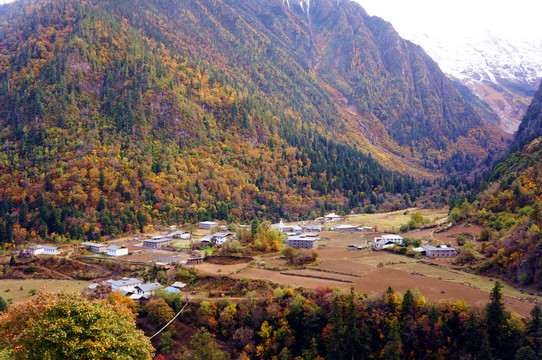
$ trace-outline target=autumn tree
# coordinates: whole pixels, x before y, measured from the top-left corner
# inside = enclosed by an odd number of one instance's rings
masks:
[[[183,355],[180,359],[183,360],[228,360],[231,358],[227,352],[221,350],[215,341],[215,336],[211,334],[205,329],[201,328],[194,336],[190,342],[189,347],[190,350],[188,354]]]
[[[74,292],[61,292],[55,294],[41,290],[35,297],[21,304],[11,306],[9,311],[0,316],[0,348],[10,353],[10,359],[49,359],[53,360],[78,359],[135,359],[148,360],[152,358],[154,350],[148,338],[136,328],[132,312],[126,306],[111,304],[104,300],[89,301]]]
[[[149,301],[149,302],[145,307],[148,313],[149,320],[156,325],[162,325],[172,319],[175,315],[173,310],[166,302],[163,298],[157,298]]]

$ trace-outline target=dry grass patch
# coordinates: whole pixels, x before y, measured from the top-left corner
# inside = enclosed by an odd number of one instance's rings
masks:
[[[13,303],[18,303],[27,300],[33,296],[28,292],[33,289],[40,290],[42,288],[53,292],[57,292],[63,290],[76,291],[80,291],[88,287],[92,283],[88,281],[76,280],[60,280],[22,279],[2,279],[0,282],[0,295],[6,300],[10,298],[12,299]]]

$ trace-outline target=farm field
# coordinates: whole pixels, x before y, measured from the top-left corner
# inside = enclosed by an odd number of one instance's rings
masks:
[[[55,292],[63,290],[76,291],[80,291],[86,288],[92,282],[79,280],[54,280],[32,279],[2,279],[0,282],[0,295],[6,300],[10,298],[12,299],[13,303],[18,303],[27,300],[33,296],[28,293],[32,289],[40,290],[41,288]]]
[[[237,272],[233,276],[239,278],[243,277],[263,279],[291,286],[301,286],[308,287],[329,286],[345,290],[353,286],[357,292],[369,295],[382,295],[389,286],[403,294],[407,289],[418,290],[430,301],[463,301],[471,305],[484,306],[489,300],[489,292],[494,286],[494,279],[460,271],[453,268],[450,259],[421,260],[385,252],[375,252],[371,250],[346,250],[349,244],[364,244],[366,238],[370,241],[385,230],[397,228],[409,220],[411,215],[417,209],[411,209],[408,215],[403,215],[403,211],[383,214],[367,214],[350,216],[347,222],[356,225],[376,226],[379,232],[361,233],[357,232],[345,233],[322,231],[318,251],[321,260],[314,268],[343,274],[325,273],[308,270],[288,270],[289,275],[259,267],[251,266]],[[407,233],[401,236],[426,240],[433,239],[445,244],[456,245],[455,235],[460,234],[467,234],[469,239],[479,235],[481,228],[475,225],[460,224],[447,231],[435,234],[432,229],[419,230]],[[539,297],[523,294],[509,285],[503,284],[503,291],[507,308],[525,316],[529,314],[535,301],[540,301]],[[424,217],[437,218],[444,222],[447,210],[436,210],[420,211]],[[269,259],[266,263],[281,268],[285,266],[284,259]],[[352,281],[346,282],[297,276],[299,275],[319,275],[323,277]],[[349,276],[344,274],[354,274],[360,277]]]
[[[319,272],[308,270],[288,270],[287,273],[313,275],[352,281],[346,282],[303,277],[282,274],[278,271],[267,270],[259,267],[249,267],[231,276],[238,278],[244,277],[262,279],[290,286],[301,286],[311,288],[326,286],[347,290],[352,286],[359,293],[370,295],[382,295],[390,285],[396,291],[403,293],[408,289],[417,290],[429,301],[464,301],[470,305],[484,306],[489,300],[489,291],[494,284],[491,279],[464,273],[450,269],[445,266],[434,266],[417,262],[417,260],[384,252],[358,251],[350,251],[343,248],[330,246],[326,248],[322,247],[318,251],[321,257],[321,262],[314,268],[342,273],[338,274]],[[507,308],[524,316],[529,314],[536,298],[523,294],[504,284],[505,301]],[[349,276],[344,274],[354,274],[360,277]]]
[[[375,227],[376,231],[389,232],[395,232],[399,230],[400,226],[407,223],[410,219],[411,215],[417,212],[422,213],[420,214],[432,222],[443,223],[448,214],[448,208],[438,209],[427,209],[409,208],[406,215],[404,210],[392,212],[373,214],[359,214],[348,216],[348,223],[355,225],[359,225]]]

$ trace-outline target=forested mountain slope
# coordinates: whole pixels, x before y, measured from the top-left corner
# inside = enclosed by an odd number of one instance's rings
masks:
[[[482,240],[489,242],[482,244],[483,253],[488,259],[481,266],[481,271],[492,271],[500,273],[509,279],[525,285],[533,285],[542,289],[542,247],[540,226],[542,226],[542,141],[534,137],[541,136],[540,129],[542,91],[539,89],[521,124],[515,139],[514,146],[522,150],[511,154],[507,159],[496,166],[488,189],[480,194],[480,201],[476,215],[478,222],[487,228]]]
[[[534,96],[532,102],[527,110],[526,114],[515,135],[514,142],[511,149],[518,150],[536,138],[542,136],[542,83],[541,83],[538,90]]]
[[[422,195],[421,183],[380,166],[380,162],[410,169],[420,166],[454,172],[474,167],[477,158],[499,148],[482,121],[421,49],[400,39],[389,24],[368,16],[359,6],[349,2],[313,1],[309,11],[278,1],[197,1],[23,0],[2,7],[0,14],[0,212],[2,241],[23,241],[34,236],[88,238],[142,228],[154,222],[180,222],[214,218],[240,221],[259,215],[271,219],[305,217],[328,210],[367,209],[374,205],[399,209]]]

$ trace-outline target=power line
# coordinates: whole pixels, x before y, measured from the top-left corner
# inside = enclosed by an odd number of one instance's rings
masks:
[[[165,326],[152,336],[149,338],[151,339],[153,338],[160,333],[172,323],[182,312],[186,307],[188,305],[188,301],[179,312],[168,322]]]

